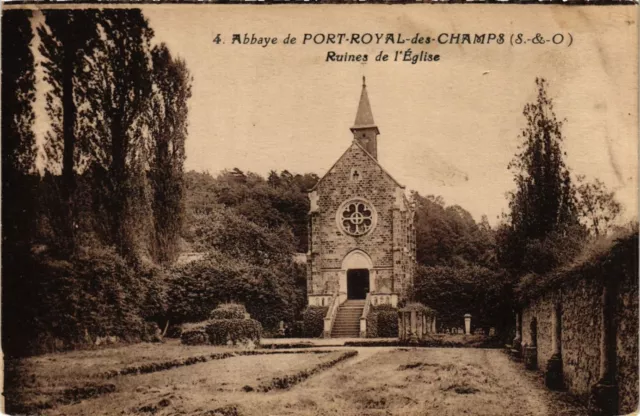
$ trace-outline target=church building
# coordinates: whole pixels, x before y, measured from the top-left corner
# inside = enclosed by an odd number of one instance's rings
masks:
[[[339,319],[349,314],[336,312],[337,320],[329,323],[331,336],[365,335],[356,326],[360,317],[355,318],[367,305],[390,304],[396,308],[399,300],[405,299],[413,281],[416,254],[414,218],[414,207],[405,194],[406,189],[383,168],[378,161],[378,136],[380,132],[374,120],[367,92],[367,88],[363,78],[362,90],[354,124],[351,128],[353,140],[342,155],[309,193],[310,204],[309,223],[309,252],[307,256],[307,289],[309,306],[328,306],[330,310],[349,309],[354,322],[342,322],[350,319]]]

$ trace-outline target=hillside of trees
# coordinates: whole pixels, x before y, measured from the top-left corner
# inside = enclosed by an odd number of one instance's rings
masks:
[[[169,322],[178,323],[207,319],[212,304],[231,301],[244,303],[249,313],[268,329],[274,329],[281,320],[291,322],[298,318],[306,304],[306,264],[295,263],[293,254],[307,250],[307,222],[309,207],[307,192],[319,178],[314,174],[294,175],[285,170],[279,173],[271,172],[266,179],[257,174],[235,170],[224,171],[215,177],[207,173],[189,172],[185,173],[185,220],[183,233],[185,250],[205,254],[203,259],[173,267],[169,292],[171,300],[167,315]]]

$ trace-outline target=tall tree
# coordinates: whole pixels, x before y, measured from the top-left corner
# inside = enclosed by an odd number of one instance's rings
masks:
[[[527,122],[519,137],[521,142],[518,152],[508,167],[513,173],[516,190],[509,195],[509,213],[506,217],[506,225],[501,231],[503,245],[501,255],[503,262],[511,267],[520,268],[526,255],[527,245],[532,241],[542,242],[550,236],[561,236],[578,224],[578,215],[575,197],[575,191],[571,181],[569,171],[564,161],[565,153],[562,149],[563,141],[562,129],[563,121],[559,120],[554,111],[553,103],[547,92],[548,86],[544,79],[537,78],[536,83],[538,90],[537,98],[534,102],[526,104],[522,112]]]
[[[581,218],[591,233],[597,237],[608,232],[612,227],[616,219],[622,210],[621,204],[615,199],[614,192],[608,190],[605,184],[597,178],[592,182],[586,181],[584,174],[577,177],[578,184],[577,188],[578,204]]]
[[[3,168],[24,173],[28,173],[33,169],[36,156],[35,134],[32,129],[35,116],[33,105],[35,98],[35,67],[31,44],[34,37],[30,22],[31,12],[26,10],[7,10],[2,15],[2,47],[4,58],[2,62],[2,156]]]
[[[39,50],[43,57],[45,80],[49,83],[50,89],[46,95],[46,109],[52,124],[52,130],[47,133],[45,149],[48,157],[47,170],[61,173],[62,179],[59,183],[61,201],[52,201],[54,206],[60,204],[54,219],[60,232],[58,243],[66,250],[74,250],[75,240],[73,218],[78,216],[74,204],[74,195],[78,165],[82,159],[86,159],[86,150],[79,143],[82,138],[82,121],[87,122],[79,113],[88,93],[88,84],[92,74],[86,70],[85,60],[92,52],[99,40],[99,34],[96,19],[97,12],[92,10],[48,10],[43,12],[45,16],[45,25],[38,27],[38,33],[41,41]]]
[[[91,168],[96,181],[94,186],[98,191],[96,204],[101,207],[106,217],[106,238],[110,244],[114,244],[122,254],[133,255],[136,250],[143,249],[144,229],[150,216],[150,200],[145,172],[147,156],[145,142],[149,125],[147,115],[152,93],[151,41],[153,33],[140,9],[106,9],[99,12],[97,19],[101,36],[90,57],[85,58],[84,70],[92,75],[83,116],[92,123],[88,133]]]
[[[26,176],[34,170],[37,151],[33,129],[35,117],[33,106],[35,99],[35,67],[31,44],[34,37],[30,22],[31,12],[24,10],[6,10],[2,15],[2,49],[3,53],[1,78],[2,88],[1,114],[2,118],[2,184],[3,206],[2,215],[3,253],[7,251],[7,243],[14,244],[19,240],[28,242],[30,224],[33,224],[31,211],[33,202],[28,196],[29,192],[24,185]]]
[[[161,44],[152,50],[154,94],[150,108],[150,126],[149,173],[153,195],[152,203],[154,218],[154,240],[153,251],[155,259],[160,262],[169,262],[175,260],[178,254],[178,243],[182,226],[184,210],[183,200],[184,192],[183,176],[185,156],[185,141],[187,136],[188,116],[187,102],[191,95],[191,77],[184,61],[180,59],[174,59],[165,44]]]

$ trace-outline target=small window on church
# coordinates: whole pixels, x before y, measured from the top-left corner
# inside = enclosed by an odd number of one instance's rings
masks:
[[[361,178],[361,173],[356,169],[352,169],[351,174],[351,181],[356,182],[358,182]]]

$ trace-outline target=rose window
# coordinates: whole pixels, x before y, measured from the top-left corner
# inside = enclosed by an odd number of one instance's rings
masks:
[[[375,226],[375,213],[372,207],[367,202],[361,201],[350,201],[341,207],[338,213],[338,221],[342,229],[348,234],[357,236],[366,234],[368,232]]]

